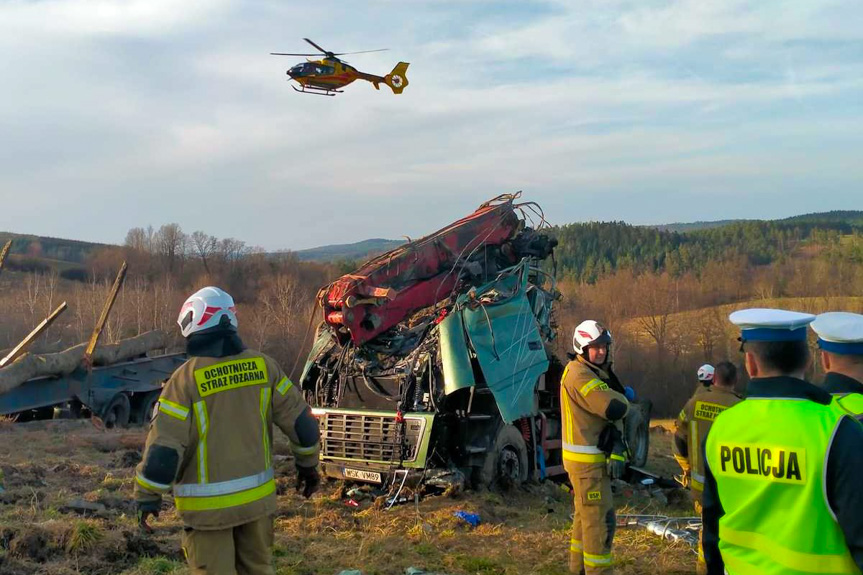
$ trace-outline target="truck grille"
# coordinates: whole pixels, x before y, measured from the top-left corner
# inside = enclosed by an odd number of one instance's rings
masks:
[[[395,463],[415,460],[422,435],[424,424],[423,418],[405,417],[403,442],[398,441],[400,424],[396,423],[394,415],[378,415],[325,412],[318,414],[322,445],[322,457],[327,458],[338,458]]]

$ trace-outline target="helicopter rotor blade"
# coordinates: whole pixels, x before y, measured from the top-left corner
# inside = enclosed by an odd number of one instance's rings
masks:
[[[307,57],[318,56],[321,54],[308,54],[288,53],[269,53],[272,55],[293,56],[305,56]]]
[[[378,49],[376,50],[370,50],[353,52],[341,53],[335,53],[334,56],[349,55],[356,54],[371,53],[375,52],[388,51],[388,49]]]
[[[319,50],[324,54],[328,54],[329,52],[318,45],[309,39],[307,38],[303,38],[305,41],[314,47]]]

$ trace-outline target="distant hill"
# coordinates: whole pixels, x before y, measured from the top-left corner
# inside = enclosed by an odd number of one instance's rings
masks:
[[[351,260],[363,260],[388,251],[406,243],[404,240],[394,240],[375,238],[354,243],[329,245],[299,251],[295,252],[301,261],[328,261]]]
[[[701,221],[686,223],[676,223],[655,225],[643,226],[652,228],[660,231],[675,232],[679,233],[696,231],[715,228],[746,221],[748,220],[735,219],[733,220]]]
[[[850,226],[857,227],[863,226],[863,211],[854,211],[848,210],[840,211],[834,211],[805,214],[782,219],[777,221],[781,222],[796,223],[810,223],[814,224],[825,223],[836,223],[849,224]]]
[[[0,249],[9,240],[13,241],[12,248],[4,267],[4,273],[25,273],[29,272],[42,273],[57,272],[61,278],[82,281],[87,279],[88,275],[85,263],[91,254],[108,245],[89,242],[6,232],[0,232]]]
[[[683,233],[717,228],[739,223],[764,221],[771,222],[799,224],[847,224],[852,227],[858,227],[863,226],[863,211],[851,210],[838,210],[834,211],[804,214],[781,219],[763,220],[737,219],[710,221],[700,221],[685,223],[677,223],[642,226],[662,231]]]

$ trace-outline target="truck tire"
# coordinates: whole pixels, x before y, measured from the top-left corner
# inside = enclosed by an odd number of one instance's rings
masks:
[[[134,403],[130,420],[133,425],[147,425],[151,420],[155,405],[158,401],[161,394],[161,389],[157,389],[146,393],[137,398]]]
[[[631,454],[631,459],[630,464],[637,467],[643,467],[647,462],[649,451],[649,431],[652,403],[648,400],[638,400],[632,404],[629,412],[625,418],[624,423],[624,427],[626,438]]]
[[[505,489],[524,483],[528,477],[528,456],[527,447],[520,431],[512,425],[503,425],[498,431],[491,449],[487,454],[480,476],[480,483],[487,487],[499,486]]]
[[[101,418],[104,424],[105,428],[110,429],[117,427],[124,427],[128,426],[130,420],[131,408],[129,397],[123,393],[117,393],[110,401],[104,410]]]

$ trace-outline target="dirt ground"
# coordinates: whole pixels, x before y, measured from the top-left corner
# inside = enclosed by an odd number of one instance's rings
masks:
[[[554,483],[535,484],[507,492],[471,491],[457,495],[430,497],[386,510],[376,507],[371,499],[359,501],[359,508],[347,505],[344,484],[326,483],[321,493],[306,502],[294,492],[293,461],[282,456],[277,466],[279,488],[275,556],[278,575],[334,574],[344,569],[361,569],[364,574],[402,574],[409,566],[446,574],[517,575],[566,573],[572,496]],[[135,507],[131,501],[134,467],[140,459],[146,431],[140,429],[98,431],[87,421],[52,421],[15,424],[0,421],[0,462],[5,490],[0,496],[0,575],[159,575],[187,574],[179,544],[181,524],[168,500],[151,536],[140,532],[135,523]],[[694,574],[695,557],[688,545],[664,541],[639,529],[618,529],[614,551],[619,574]],[[619,513],[691,515],[686,494],[675,489],[655,497],[642,488],[626,488],[616,498]],[[651,460],[647,467],[668,477],[678,469],[670,455],[667,425],[658,424],[652,430]],[[479,514],[483,522],[475,529],[453,515],[460,510]],[[276,454],[288,455],[287,444],[277,442]]]

